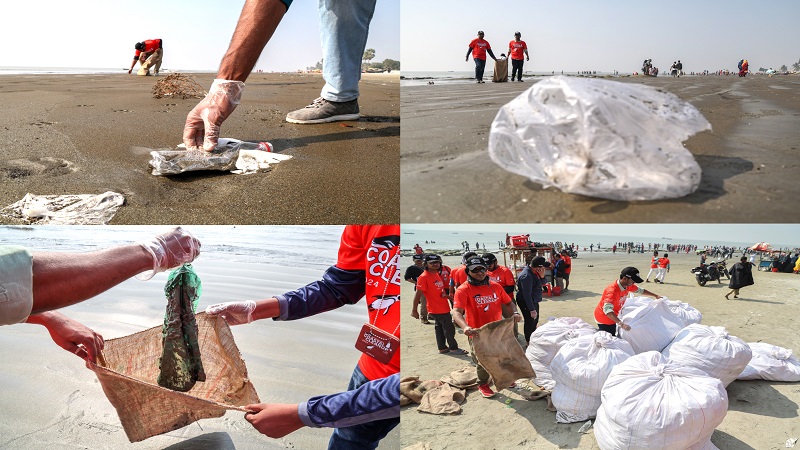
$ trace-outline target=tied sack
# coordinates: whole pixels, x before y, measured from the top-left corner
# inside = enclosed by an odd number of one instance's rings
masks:
[[[701,177],[701,168],[689,151],[684,148],[682,142],[695,133],[712,127],[695,107],[672,94],[645,85],[575,77],[553,76],[539,82],[501,108],[490,127],[489,153],[492,160],[506,170],[526,177],[546,188],[552,185],[565,192],[622,201],[676,198],[690,194],[698,188]]]
[[[518,379],[535,377],[536,375],[526,358],[514,334],[514,318],[509,318],[486,324],[478,329],[477,335],[473,337],[473,348],[478,361],[491,376],[497,389],[501,390],[510,386]]]
[[[702,313],[692,306],[687,303],[676,300],[671,300],[666,297],[662,297],[668,309],[677,315],[683,322],[685,326],[695,323],[701,323],[702,319]],[[650,303],[653,299],[649,297],[642,296],[630,298],[626,301],[624,306],[633,309],[636,307]]]
[[[752,358],[752,352],[749,346],[739,338],[728,334],[727,330],[723,327],[692,324],[683,329],[663,351],[662,354],[676,363],[700,369],[710,376],[720,379],[726,387],[738,377]]]
[[[792,350],[762,342],[763,343],[747,343],[752,351],[752,358],[746,367],[742,372],[737,379],[742,380],[755,380],[760,379],[772,381],[793,382],[800,382],[800,360],[792,354]]]
[[[244,406],[261,402],[248,376],[247,369],[228,325],[223,318],[200,313],[196,317],[198,328],[198,341],[202,355],[206,381],[197,383],[187,392],[179,392],[164,388],[156,384],[159,373],[159,358],[162,353],[162,325],[127,336],[105,341],[104,361],[96,365],[88,361],[87,366],[94,371],[107,397],[116,410],[128,438],[132,443],[181,428],[200,419],[222,417],[228,409],[245,412]]]
[[[601,390],[612,368],[635,354],[629,343],[604,331],[599,331],[592,335],[581,336],[565,343],[550,363],[550,370],[556,383],[551,396],[553,404],[557,410],[556,421],[562,423],[573,423],[594,418],[601,403]]]
[[[632,330],[624,330],[620,328],[618,332],[619,336],[629,342],[637,354],[649,351],[661,352],[685,326],[683,320],[670,310],[665,299],[657,299],[644,303],[635,297],[630,308],[627,300],[620,311],[620,318],[625,324],[630,326]]]
[[[709,441],[716,427],[724,420],[728,405],[727,393],[720,380],[709,376],[697,369],[672,362],[658,352],[652,351],[633,356],[613,368],[601,392],[602,403],[598,411],[593,431],[600,449],[678,449],[695,450],[715,448]]]
[[[560,318],[553,318],[532,333],[529,344],[525,352],[527,358],[536,373],[535,384],[546,390],[552,390],[556,384],[548,366],[563,345],[567,342],[580,336],[591,335],[598,331],[595,327],[576,317],[562,317]]]

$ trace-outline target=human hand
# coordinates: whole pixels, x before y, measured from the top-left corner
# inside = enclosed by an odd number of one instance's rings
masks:
[[[297,404],[263,404],[258,404],[248,405],[244,408],[252,411],[245,414],[245,418],[256,430],[265,435],[272,438],[281,438],[305,426],[299,416]]]
[[[136,276],[143,281],[152,278],[155,274],[180,265],[191,262],[199,255],[200,251],[201,243],[189,232],[180,227],[177,227],[172,230],[163,234],[156,236],[152,240],[140,243],[141,246],[150,253],[153,259],[153,266],[152,273],[145,272]]]
[[[621,322],[620,321],[619,327],[626,331],[630,331],[631,329],[632,328],[628,325]]]
[[[128,72],[128,74],[131,74],[132,73],[132,69],[129,69]]]
[[[205,312],[210,315],[220,315],[230,325],[237,325],[249,323],[253,321],[253,313],[256,308],[256,302],[251,300],[238,302],[228,302],[211,305],[206,308]]]
[[[530,311],[530,314],[532,319],[536,319],[538,317],[538,313],[534,310],[535,311]]]
[[[415,319],[419,319],[419,312],[416,310],[412,310],[411,316]]]
[[[84,325],[59,313],[50,311],[36,315],[36,320],[31,321],[40,323],[46,327],[54,342],[62,348],[94,363],[104,347],[104,341],[101,335],[98,334]]]
[[[201,147],[206,151],[211,151],[217,146],[221,124],[225,121],[239,104],[244,86],[244,82],[219,79],[215,79],[207,95],[187,116],[183,136],[183,142],[187,149],[193,149]]]
[[[514,322],[517,323],[521,321],[522,321],[522,317],[520,313],[516,312],[513,315]]]
[[[478,330],[475,329],[471,327],[468,327],[464,329],[464,334],[469,337],[474,336],[475,336],[478,334]]]

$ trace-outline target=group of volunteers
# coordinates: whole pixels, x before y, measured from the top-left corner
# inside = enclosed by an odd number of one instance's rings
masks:
[[[477,83],[484,83],[483,76],[486,63],[486,57],[487,53],[496,62],[505,60],[506,56],[502,53],[500,60],[495,56],[488,41],[484,40],[484,31],[478,31],[477,37],[470,42],[465,61],[469,60],[471,54],[475,64],[475,77]],[[511,61],[512,67],[512,74],[511,81],[517,81],[522,82],[523,65],[525,60],[529,61],[528,49],[525,41],[521,41],[521,33],[518,31],[514,33],[514,39],[509,42],[508,51],[508,57]],[[507,77],[507,66],[503,78],[497,81],[506,81]]]
[[[538,326],[539,314],[539,305],[542,300],[543,290],[550,282],[546,277],[546,270],[551,269],[554,274],[553,279],[568,281],[571,260],[566,249],[552,255],[553,264],[543,256],[532,253],[527,257],[526,265],[516,278],[510,269],[499,264],[495,255],[490,253],[479,255],[474,252],[465,252],[462,257],[462,264],[454,269],[444,265],[440,256],[432,253],[413,255],[414,265],[408,267],[404,275],[405,280],[416,285],[411,316],[425,324],[434,323],[434,332],[439,353],[446,354],[467,355],[466,351],[460,348],[455,338],[455,326],[461,328],[468,339],[472,349],[472,339],[484,325],[513,316],[515,322],[524,321],[523,328],[526,342],[530,341],[531,336]],[[617,321],[620,297],[613,294],[635,291],[629,278],[621,277],[619,290],[605,292],[601,303],[606,302],[613,306],[608,313],[598,318],[598,323],[614,325]],[[489,375],[472,350],[471,356],[477,367],[479,390],[485,398],[495,395],[489,384]],[[626,276],[639,272],[627,269]],[[654,295],[642,289],[646,295]]]
[[[668,257],[668,253],[664,253],[663,257],[659,257],[659,252],[655,250],[651,259],[650,270],[645,278],[645,282],[649,282],[650,275],[654,273],[654,282],[663,284],[666,275],[670,269],[670,261]]]

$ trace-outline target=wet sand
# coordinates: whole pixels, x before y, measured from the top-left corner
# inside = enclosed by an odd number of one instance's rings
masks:
[[[546,410],[547,401],[525,401],[521,395],[527,391],[512,388],[501,391],[493,398],[485,399],[475,390],[468,390],[462,413],[453,417],[419,413],[413,405],[401,409],[402,431],[401,448],[425,442],[430,449],[461,448],[511,449],[518,448],[553,449],[599,449],[592,429],[586,435],[577,431],[584,423],[560,424],[555,422],[555,413]],[[800,345],[793,319],[800,313],[800,275],[787,273],[754,272],[755,285],[741,289],[739,298],[726,300],[727,281],[698,286],[689,270],[699,263],[699,256],[669,253],[672,267],[663,284],[641,283],[643,287],[660,295],[689,303],[703,314],[702,325],[724,326],[730,334],[749,342],[765,342],[796,350]],[[727,415],[710,440],[719,448],[729,450],[784,448],[787,439],[800,437],[800,383],[760,381],[735,381],[727,387],[729,402]],[[559,297],[545,298],[540,307],[540,326],[549,317],[578,317],[594,325],[593,313],[603,289],[617,277],[622,267],[635,266],[646,277],[651,254],[597,253],[581,252],[578,258],[573,258],[569,291]],[[471,364],[468,356],[438,355],[433,325],[424,325],[411,317],[411,301],[405,301],[403,309],[402,376],[418,375],[423,379],[435,379]],[[413,285],[404,281],[402,297],[413,299]],[[461,348],[469,349],[467,338],[458,332],[455,337]],[[459,257],[444,257],[444,263],[455,269],[459,262]],[[400,262],[404,269],[412,261],[407,257]],[[738,259],[728,260],[729,267]]]
[[[735,76],[618,78],[622,82],[643,83],[669,91],[697,107],[712,125],[712,131],[703,131],[684,142],[704,171],[698,191],[680,199],[640,202],[613,201],[563,193],[555,189],[545,189],[523,177],[505,171],[491,161],[487,150],[490,125],[500,107],[531,86],[535,79],[527,78],[524,83],[448,83],[402,87],[401,110],[403,133],[401,152],[401,221],[406,222],[575,222],[588,223],[641,222],[706,223],[710,222],[751,223],[797,222],[800,218],[797,199],[800,187],[796,182],[800,161],[797,151],[800,140],[800,76],[752,76],[745,78]]]
[[[181,142],[185,117],[199,99],[154,98],[150,91],[159,78],[118,75],[6,75],[0,78],[0,207],[15,203],[27,193],[40,195],[97,194],[110,190],[124,194],[127,200],[110,224],[305,224],[398,223],[400,122],[399,109],[399,74],[365,74],[360,84],[361,120],[317,125],[295,125],[283,121],[286,113],[303,107],[319,96],[323,81],[319,74],[254,74],[248,78],[241,105],[222,126],[221,137],[272,142],[276,152],[293,155],[293,159],[279,163],[271,172],[244,176],[210,172],[167,177],[152,176],[148,167],[149,149],[172,148]],[[205,90],[210,86],[215,74],[195,74],[195,78]]]

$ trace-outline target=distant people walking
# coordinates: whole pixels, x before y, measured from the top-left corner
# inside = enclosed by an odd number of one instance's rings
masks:
[[[738,65],[739,71],[738,76],[741,77],[745,77],[747,74],[749,70],[749,64],[747,60],[745,59],[740,60],[740,61]]]
[[[509,53],[512,64],[512,74],[511,81],[513,82],[516,75],[517,81],[522,82],[522,75],[524,62],[523,55],[525,56],[525,59],[529,61],[529,56],[526,43],[521,40],[521,33],[517,31],[514,38],[509,44]]]
[[[475,64],[475,76],[478,83],[484,83],[483,77],[486,61],[486,57],[487,51],[493,60],[497,60],[492,51],[489,42],[484,39],[484,32],[479,30],[478,37],[474,39],[470,42],[465,61],[468,61],[471,53]]]
[[[754,281],[752,273],[752,265],[747,261],[747,257],[742,256],[739,263],[734,264],[730,271],[730,278],[729,287],[731,291],[725,295],[725,299],[730,299],[729,296],[734,293],[734,298],[738,298],[739,290],[743,287],[753,285]]]
[[[667,253],[664,253],[663,257],[659,259],[658,266],[658,273],[656,277],[655,282],[663,284],[666,275],[670,269],[670,261]]]
[[[679,60],[678,59],[676,66],[677,71],[677,75],[679,78],[682,74],[683,76],[683,66],[681,61]]]
[[[654,280],[656,280],[658,275],[658,263],[659,261],[658,252],[657,250],[653,252],[653,256],[652,256],[650,265],[650,269],[645,279],[645,282],[649,282],[649,276],[655,272],[655,274]]]

